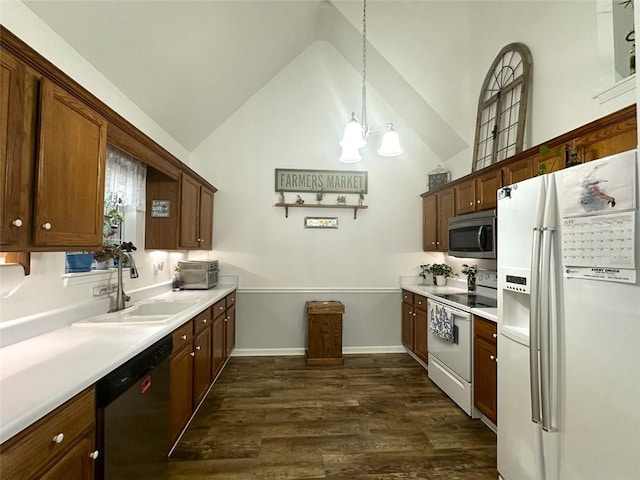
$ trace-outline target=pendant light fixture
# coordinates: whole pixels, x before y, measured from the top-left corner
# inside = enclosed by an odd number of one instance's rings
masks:
[[[392,123],[385,123],[374,128],[369,127],[367,121],[366,98],[366,77],[367,55],[367,42],[366,35],[367,31],[366,18],[366,0],[363,0],[362,41],[362,62],[363,66],[362,81],[362,107],[361,124],[358,120],[354,112],[352,112],[351,118],[345,127],[343,138],[339,144],[342,148],[342,152],[338,160],[344,163],[354,163],[361,160],[359,149],[366,145],[368,136],[373,132],[385,130],[380,147],[377,152],[382,156],[397,156],[404,152],[400,146],[398,133],[394,130]]]

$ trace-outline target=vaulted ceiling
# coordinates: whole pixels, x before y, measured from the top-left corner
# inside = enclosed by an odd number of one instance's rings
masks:
[[[192,150],[315,40],[328,40],[359,72],[361,67],[361,32],[349,22],[329,0],[279,1],[272,0],[232,1],[183,1],[23,0],[27,6],[165,130],[188,150]],[[439,157],[446,160],[465,148],[466,144],[437,113],[371,45],[371,64],[378,72],[368,77],[371,82],[378,81],[387,101],[396,109]]]

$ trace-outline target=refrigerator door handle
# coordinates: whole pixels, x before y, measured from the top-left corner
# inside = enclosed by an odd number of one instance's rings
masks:
[[[540,293],[539,272],[540,260],[541,232],[540,228],[536,227],[533,230],[533,236],[531,262],[530,312],[529,313],[529,354],[531,410],[531,417],[533,423],[541,423],[540,404],[540,375],[538,361],[539,337],[539,297]]]
[[[542,427],[544,431],[551,431],[550,392],[550,342],[549,338],[550,332],[550,306],[549,302],[550,296],[550,272],[551,242],[552,230],[548,228],[544,228],[542,234],[542,253],[541,276],[540,313],[540,379],[541,395],[542,417]]]

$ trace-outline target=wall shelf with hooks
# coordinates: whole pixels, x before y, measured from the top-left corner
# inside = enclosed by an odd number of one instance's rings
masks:
[[[287,203],[277,203],[273,206],[279,207],[283,207],[285,210],[285,217],[288,218],[288,212],[289,208],[317,208],[324,209],[328,208],[335,209],[352,209],[354,213],[354,221],[357,217],[357,211],[361,209],[366,209],[369,207],[366,205],[350,205],[336,204],[332,205],[324,204],[309,204]]]

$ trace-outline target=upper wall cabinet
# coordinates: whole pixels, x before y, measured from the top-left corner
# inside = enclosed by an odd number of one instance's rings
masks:
[[[181,203],[180,226],[180,247],[187,249],[212,249],[213,210],[214,192],[202,185],[198,181],[187,174],[183,173],[181,177]]]
[[[214,193],[216,192],[189,175],[182,172],[178,181],[150,167],[147,174],[147,213],[145,225],[145,248],[150,249],[172,250],[191,249],[212,249],[212,244]],[[154,213],[154,203],[167,205],[166,213],[160,214]]]
[[[2,212],[1,249],[5,251],[47,251],[97,247],[102,243],[103,203],[107,124],[104,118],[71,94],[39,75],[6,52],[2,52],[2,93],[1,138]]]

